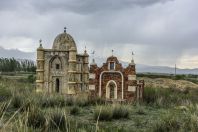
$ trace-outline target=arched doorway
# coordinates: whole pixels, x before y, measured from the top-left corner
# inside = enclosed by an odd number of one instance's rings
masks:
[[[60,90],[60,82],[58,78],[56,80],[55,90],[58,94]]]
[[[109,99],[117,99],[117,85],[115,81],[114,80],[111,80],[107,83],[106,88],[106,98]]]

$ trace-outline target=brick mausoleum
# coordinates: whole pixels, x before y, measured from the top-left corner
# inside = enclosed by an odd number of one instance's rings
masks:
[[[93,62],[90,64],[89,77],[89,88],[91,96],[96,97],[100,97],[104,99],[110,100],[125,101],[130,101],[139,100],[143,98],[144,85],[144,81],[142,80],[137,80],[136,77],[136,72],[134,60],[132,59],[131,63],[125,68],[122,67],[122,65],[115,56],[111,55],[113,56],[108,57],[105,64],[104,62],[102,66],[103,67],[98,67],[93,58]]]

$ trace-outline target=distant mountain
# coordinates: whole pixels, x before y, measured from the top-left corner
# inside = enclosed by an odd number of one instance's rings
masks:
[[[136,64],[136,69],[138,73],[159,73],[174,74],[175,72],[175,68],[166,66],[152,66],[141,64]],[[197,74],[198,76],[198,68],[192,69],[181,69],[177,68],[176,72],[178,73],[176,74]],[[107,61],[105,60],[107,59],[101,58],[95,58],[96,63],[100,64],[98,65],[100,66]],[[126,67],[130,64],[127,62],[121,61],[120,59],[120,64],[121,62],[123,66]]]
[[[36,58],[36,53],[34,52],[24,52],[17,49],[7,49],[0,47],[0,57],[9,58],[13,57],[17,59],[26,59],[35,60]],[[174,74],[175,70],[176,69],[171,67],[165,66],[152,66],[141,64],[136,64],[136,68],[138,73],[163,73]],[[198,76],[198,68],[194,68],[196,69],[177,69],[177,74],[197,74]],[[96,64],[97,62],[98,66],[100,66],[104,63],[106,62],[106,58],[102,58],[96,57],[95,60]],[[120,61],[124,67],[128,66],[128,62]],[[91,60],[90,61],[91,63]]]
[[[0,47],[0,59],[1,57],[6,58],[12,58],[13,57],[17,59],[26,59],[35,60],[36,56],[37,55],[33,52],[24,52],[17,49],[6,49],[2,47]]]

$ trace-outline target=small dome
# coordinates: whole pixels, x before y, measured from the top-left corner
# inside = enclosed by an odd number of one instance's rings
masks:
[[[68,50],[72,47],[75,47],[76,49],[76,45],[74,40],[72,36],[69,34],[65,32],[60,34],[55,38],[53,45],[53,47],[51,48],[58,50]]]

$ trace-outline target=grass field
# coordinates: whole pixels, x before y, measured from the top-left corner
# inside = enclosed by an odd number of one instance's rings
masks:
[[[15,131],[19,132],[52,131],[74,131],[78,132],[85,131],[98,131],[102,132],[106,131],[110,132],[139,131],[163,131],[198,131],[198,104],[197,106],[198,98],[198,89],[193,88],[189,88],[182,90],[171,88],[163,88],[145,87],[144,101],[140,102],[136,102],[129,104],[113,104],[107,103],[103,100],[97,98],[93,99],[90,99],[83,95],[80,97],[69,97],[57,95],[46,95],[35,93],[35,86],[27,79],[29,75],[25,75],[22,77],[18,77],[4,76],[0,77],[0,131]]]

